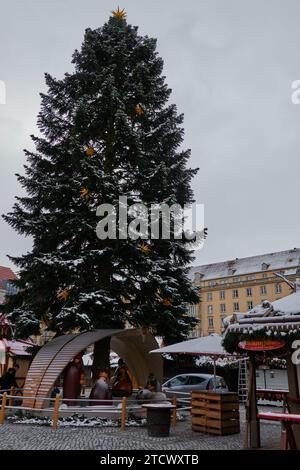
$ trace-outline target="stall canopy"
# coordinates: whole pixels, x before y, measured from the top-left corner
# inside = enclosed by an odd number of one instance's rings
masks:
[[[229,354],[224,349],[222,345],[222,336],[215,334],[210,335],[196,338],[178,343],[150,351],[150,353],[171,354],[179,354],[202,355],[214,357],[229,356]]]

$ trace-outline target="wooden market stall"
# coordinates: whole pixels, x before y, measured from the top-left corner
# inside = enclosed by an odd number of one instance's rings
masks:
[[[266,301],[244,314],[233,315],[227,319],[227,327],[224,339],[224,347],[230,353],[243,351],[249,355],[249,379],[247,409],[247,423],[245,441],[245,447],[260,448],[260,419],[265,419],[258,414],[257,405],[256,376],[257,355],[262,354],[277,357],[285,358],[287,363],[288,382],[289,388],[286,399],[288,412],[299,416],[300,423],[300,295],[300,282],[296,281],[293,287],[294,292],[287,296],[271,303]],[[293,416],[293,423],[290,428],[293,435],[293,441],[297,449],[300,449],[300,426]],[[274,422],[279,417],[274,416]],[[267,418],[272,420],[272,415]]]
[[[20,388],[22,387],[31,361],[31,355],[28,351],[28,348],[34,344],[30,341],[16,340],[13,337],[14,330],[11,324],[1,312],[0,315],[0,378],[4,375],[10,367],[17,363],[19,367],[16,376],[17,383]]]

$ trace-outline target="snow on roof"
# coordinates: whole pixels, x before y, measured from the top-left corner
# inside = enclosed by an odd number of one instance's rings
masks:
[[[242,325],[246,327],[246,323],[262,326],[263,322],[265,325],[269,324],[275,326],[274,320],[279,323],[283,321],[285,322],[291,322],[292,324],[299,323],[300,311],[300,288],[299,281],[296,281],[297,287],[296,291],[289,295],[273,302],[265,301],[247,312],[243,314],[233,315],[226,317],[223,321],[224,325],[229,327],[227,332],[236,328]]]
[[[177,354],[175,353],[214,356],[218,356],[227,355],[227,354],[222,345],[222,337],[217,334],[211,334],[211,335],[200,337],[193,339],[185,341],[161,348],[149,352],[152,353],[156,353]]]
[[[293,268],[289,274],[296,272],[295,268],[300,266],[300,248],[295,248],[290,250],[243,258],[238,258],[222,262],[191,267],[189,275],[193,280],[195,273],[201,273],[201,280],[205,280],[221,278],[231,276],[236,276],[264,271],[272,271],[285,269],[286,270]]]
[[[243,315],[244,317],[261,316],[266,315],[269,311],[269,315],[276,316],[280,316],[293,315],[300,314],[300,289],[295,292],[291,294],[273,302],[265,301],[263,303],[256,306]]]
[[[274,313],[278,315],[291,315],[300,314],[300,290],[297,290],[297,291],[287,296],[273,302],[271,304],[273,308]]]

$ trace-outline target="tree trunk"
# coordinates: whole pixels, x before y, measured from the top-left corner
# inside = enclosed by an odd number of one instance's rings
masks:
[[[110,375],[110,343],[111,337],[107,337],[95,343],[94,346],[93,360],[92,371],[93,380],[97,380],[99,372],[104,371]]]

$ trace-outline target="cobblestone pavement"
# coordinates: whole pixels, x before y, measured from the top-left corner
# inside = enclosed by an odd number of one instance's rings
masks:
[[[237,450],[243,448],[244,422],[244,413],[241,413],[241,433],[229,436],[215,436],[193,432],[191,428],[191,421],[189,416],[184,422],[178,422],[176,428],[171,428],[170,438],[156,438],[148,437],[146,428],[127,428],[125,432],[121,432],[119,428],[97,428],[61,427],[55,432],[49,427],[37,425],[4,423],[0,428],[0,449],[17,450],[127,450],[135,449],[148,450],[224,450],[228,449]],[[280,439],[280,425],[266,422],[262,422],[261,428],[262,448],[278,448]]]

